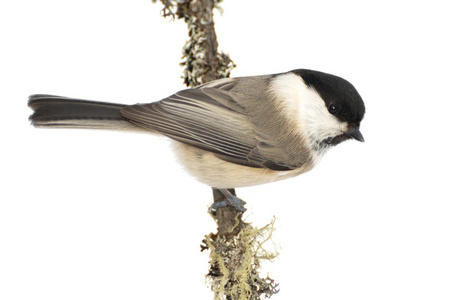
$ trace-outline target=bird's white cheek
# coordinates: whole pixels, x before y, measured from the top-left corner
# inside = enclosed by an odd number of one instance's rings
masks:
[[[341,122],[327,111],[325,107],[321,107],[318,105],[308,107],[304,111],[304,126],[309,138],[313,141],[318,142],[323,140],[327,138],[342,134],[347,126],[346,124]]]
[[[342,134],[347,129],[347,124],[338,120],[336,117],[330,114],[324,102],[316,91],[310,88],[306,88],[303,92],[302,102],[300,102],[300,109],[302,124],[308,137],[312,143],[323,141],[327,138]]]

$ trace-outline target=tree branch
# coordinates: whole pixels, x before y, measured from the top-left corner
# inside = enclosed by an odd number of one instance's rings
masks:
[[[210,268],[208,276],[216,299],[252,299],[257,300],[264,296],[268,297],[277,292],[277,285],[271,278],[261,278],[258,272],[261,260],[272,260],[278,253],[271,254],[261,246],[270,239],[273,229],[273,222],[262,229],[257,229],[242,220],[243,213],[238,211],[232,206],[224,206],[211,213],[218,226],[218,232],[206,235],[201,246],[202,251],[210,250]],[[185,67],[184,72],[184,83],[190,88],[217,79],[229,77],[231,70],[236,66],[228,55],[218,52],[218,44],[213,21],[213,9],[223,0],[160,0],[164,6],[162,16],[183,19],[187,23],[190,37],[183,49],[183,61],[181,65]],[[214,203],[225,201],[225,197],[219,190],[213,189]],[[235,189],[229,189],[235,196]]]

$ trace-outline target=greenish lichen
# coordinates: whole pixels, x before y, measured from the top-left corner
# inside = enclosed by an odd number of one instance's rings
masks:
[[[207,275],[207,279],[215,296],[216,300],[222,299],[245,300],[258,300],[270,297],[277,292],[277,284],[268,276],[264,278],[259,275],[262,262],[267,261],[272,261],[278,256],[278,252],[275,250],[270,251],[266,249],[268,242],[272,242],[272,236],[274,229],[274,219],[271,223],[260,229],[254,227],[249,223],[235,236],[231,238],[220,237],[215,234],[210,234],[205,237],[203,249],[209,249],[210,253],[210,270]]]
[[[214,29],[213,14],[214,9],[221,11],[219,4],[223,0],[160,0],[164,7],[162,10],[162,16],[174,19],[183,19],[186,23],[188,27],[189,38],[182,50],[182,60],[181,64],[184,68],[184,83],[189,87],[194,87],[212,80],[229,77],[232,69],[236,66],[229,55],[217,50],[218,46],[217,40]]]

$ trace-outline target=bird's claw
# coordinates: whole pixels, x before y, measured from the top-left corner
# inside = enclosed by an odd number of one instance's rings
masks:
[[[246,210],[245,206],[246,202],[234,195],[227,189],[217,189],[225,196],[225,200],[221,201],[215,202],[209,207],[208,212],[212,213],[213,212],[217,211],[217,209],[229,205],[233,206],[237,211],[241,212],[245,212]]]

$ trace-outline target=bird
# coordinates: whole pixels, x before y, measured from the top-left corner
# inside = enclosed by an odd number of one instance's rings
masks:
[[[239,211],[245,211],[245,202],[234,194],[234,189],[268,183],[293,177],[311,170],[329,149],[347,140],[365,141],[359,127],[366,111],[364,103],[355,87],[348,81],[338,76],[310,69],[296,69],[288,72],[266,75],[217,79],[193,88],[182,90],[159,101],[129,105],[41,94],[30,95],[28,103],[33,112],[29,119],[34,127],[106,129],[147,132],[166,136],[173,141],[175,153],[184,168],[199,181],[221,192],[226,200],[213,204],[212,210],[229,204]]]

